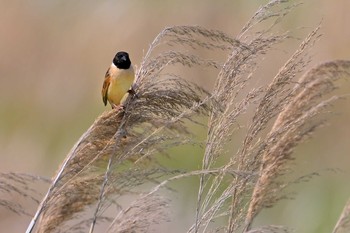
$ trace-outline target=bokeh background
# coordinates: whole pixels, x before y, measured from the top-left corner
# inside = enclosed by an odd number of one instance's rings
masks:
[[[104,75],[116,51],[122,50],[129,51],[133,63],[138,65],[151,42],[158,33],[167,26],[178,25],[199,25],[209,28],[221,30],[231,35],[236,35],[251,16],[265,1],[241,0],[231,1],[227,0],[215,1],[208,0],[108,1],[78,0],[74,1],[48,0],[23,1],[17,0],[0,0],[0,172],[16,171],[51,177],[69,150],[80,136],[92,123],[96,117],[108,108],[103,106],[100,93]],[[301,175],[316,171],[321,172],[320,176],[295,187],[296,194],[294,201],[283,201],[274,208],[264,212],[258,223],[265,224],[282,224],[294,228],[298,232],[330,232],[347,199],[350,195],[350,156],[350,125],[350,101],[342,101],[333,108],[335,113],[327,126],[318,131],[313,139],[298,147],[296,152],[295,171]],[[350,1],[308,0],[277,27],[282,31],[303,28],[304,32],[310,31],[322,21],[322,37],[312,51],[313,64],[336,59],[350,59]],[[29,221],[28,217],[14,215],[0,208],[0,232],[23,232]],[[281,57],[274,58],[277,62],[265,62],[267,74],[260,77],[271,78],[267,72],[276,72],[278,68],[288,56],[288,52],[296,48],[294,43],[285,47]],[[182,218],[193,214],[187,213],[186,206],[191,202],[186,194],[180,192],[177,199]],[[344,82],[344,86],[339,90],[341,94],[350,94],[350,82]],[[175,160],[178,166],[188,166],[189,160]],[[210,85],[212,80],[207,83],[201,78],[203,85]],[[188,191],[194,198],[196,190]],[[184,150],[174,153],[190,153]],[[182,222],[190,224],[191,220]],[[174,230],[170,232],[182,232]]]

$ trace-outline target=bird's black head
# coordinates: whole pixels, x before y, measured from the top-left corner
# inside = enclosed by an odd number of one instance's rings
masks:
[[[129,69],[131,64],[131,62],[129,58],[129,56],[127,52],[119,51],[115,56],[113,60],[113,63],[117,68],[122,69]]]

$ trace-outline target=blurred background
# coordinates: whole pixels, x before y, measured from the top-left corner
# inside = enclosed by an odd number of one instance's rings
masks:
[[[124,50],[128,51],[134,64],[139,65],[143,55],[154,38],[165,27],[175,25],[200,25],[208,28],[221,30],[233,36],[237,34],[252,15],[265,1],[241,0],[231,1],[227,0],[215,1],[206,0],[174,1],[167,0],[141,1],[102,1],[82,0],[78,1],[38,0],[34,1],[0,0],[0,172],[22,172],[51,177],[70,149],[85,130],[91,125],[95,118],[110,107],[104,107],[100,94],[104,75],[116,51]],[[296,186],[293,190],[297,192],[293,201],[283,201],[274,208],[264,211],[257,224],[282,224],[295,229],[298,232],[330,232],[350,194],[350,156],[350,127],[348,122],[350,115],[349,101],[341,101],[335,107],[335,113],[327,126],[318,131],[312,139],[297,148],[296,172],[301,175],[316,171],[322,172],[320,176],[307,183]],[[322,37],[311,53],[313,57],[313,64],[336,59],[350,59],[350,2],[346,0],[331,1],[325,0],[308,0],[279,25],[280,31],[306,28],[304,36],[322,21]],[[23,232],[29,222],[29,218],[10,214],[6,210],[0,209],[0,232]],[[269,80],[289,56],[288,52],[295,50],[297,42],[284,47],[285,53],[275,59],[279,63],[264,61],[266,73],[260,76]],[[182,217],[191,217],[193,212],[185,210],[189,202],[187,194],[180,193],[177,197]],[[343,94],[350,93],[350,82],[345,82],[339,93]],[[176,160],[177,166],[188,166],[189,160]],[[192,219],[182,221],[186,230]],[[212,80],[204,84],[209,88]],[[192,166],[198,169],[199,163]],[[329,172],[333,168],[338,172]],[[194,189],[191,196],[196,196]]]

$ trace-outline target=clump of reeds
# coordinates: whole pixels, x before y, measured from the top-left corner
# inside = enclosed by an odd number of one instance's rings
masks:
[[[275,33],[272,28],[296,6],[286,1],[274,0],[259,9],[235,38],[220,31],[207,29],[197,26],[175,26],[164,29],[151,44],[136,75],[137,79],[133,87],[137,95],[128,96],[124,109],[113,110],[103,113],[77,142],[60,167],[28,228],[27,232],[94,232],[97,223],[107,224],[105,232],[152,232],[156,224],[165,221],[171,221],[171,217],[166,214],[171,205],[160,191],[173,181],[192,176],[200,177],[195,220],[187,232],[285,232],[289,230],[281,226],[253,226],[254,220],[263,209],[273,205],[284,196],[283,190],[288,182],[279,179],[286,173],[294,148],[313,133],[326,119],[328,108],[339,98],[330,95],[336,86],[336,80],[350,76],[350,61],[333,61],[321,64],[301,75],[309,61],[308,51],[319,37],[319,26],[301,42],[299,47],[279,70],[268,85],[253,88],[248,84],[257,76],[255,72],[261,60],[277,45],[290,38],[288,33]],[[187,144],[200,145],[188,126],[190,122],[203,126],[203,122],[197,122],[199,116],[207,117],[207,132],[201,169],[196,171],[172,170],[159,164],[159,156],[171,156],[166,152],[170,147]],[[211,68],[218,70],[215,85],[211,93],[166,69],[174,65]],[[255,111],[248,121],[244,139],[238,151],[227,150],[237,129],[238,119],[252,107]],[[225,62],[206,59],[189,52],[183,52],[183,47],[192,52],[199,48],[222,52],[226,54]],[[334,230],[349,229],[349,207],[347,206]],[[20,208],[6,203],[2,205],[18,212]],[[225,223],[218,228],[213,224],[219,218]],[[270,26],[258,30],[262,22],[270,22]],[[124,204],[118,201],[126,197],[134,200]],[[112,205],[117,213],[108,213]],[[217,161],[223,158],[227,160],[224,165]],[[161,53],[156,53],[158,47],[163,49]]]

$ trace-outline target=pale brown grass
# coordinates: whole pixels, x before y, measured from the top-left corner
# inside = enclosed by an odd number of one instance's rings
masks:
[[[293,150],[325,122],[332,106],[339,98],[332,95],[338,80],[350,77],[350,61],[334,61],[323,63],[302,74],[311,60],[308,53],[320,36],[318,27],[307,35],[298,48],[266,85],[252,86],[253,80],[259,76],[256,71],[261,61],[280,44],[292,38],[288,32],[277,33],[274,28],[297,4],[275,0],[260,8],[235,38],[219,31],[196,26],[177,26],[166,28],[154,39],[144,57],[136,75],[136,81],[133,87],[137,95],[128,96],[124,109],[114,110],[103,113],[77,142],[61,165],[26,232],[95,232],[98,223],[106,226],[106,232],[152,232],[159,223],[172,220],[169,211],[172,207],[161,191],[168,188],[171,182],[192,176],[199,177],[199,186],[193,223],[186,232],[288,232],[288,228],[273,225],[255,226],[254,221],[264,208],[271,207],[286,196],[284,189],[291,182],[280,179],[292,169],[290,162],[293,158]],[[195,171],[173,170],[161,165],[159,158],[166,155],[171,159],[169,149],[181,145],[203,146],[204,150],[201,168]],[[217,75],[213,90],[209,92],[167,68],[175,66],[191,68],[196,67],[217,70]],[[246,117],[245,136],[239,148],[230,149],[232,138],[239,129],[239,118]],[[200,48],[215,52],[220,51],[225,54],[224,62],[203,58],[194,52]],[[191,130],[191,123],[208,128],[205,142],[199,141]],[[15,181],[2,175],[6,181],[1,183],[0,187],[9,193],[17,191],[9,182],[29,184],[24,178]],[[334,230],[348,229],[349,209],[347,205]],[[24,213],[23,208],[4,201],[0,204],[17,213]],[[126,204],[120,200],[127,198],[133,200]],[[218,220],[224,223],[219,227],[214,223]],[[198,118],[207,119],[206,126]],[[246,113],[253,109],[252,116]],[[26,190],[30,186],[24,186],[21,190]],[[27,191],[19,191],[23,196]]]

